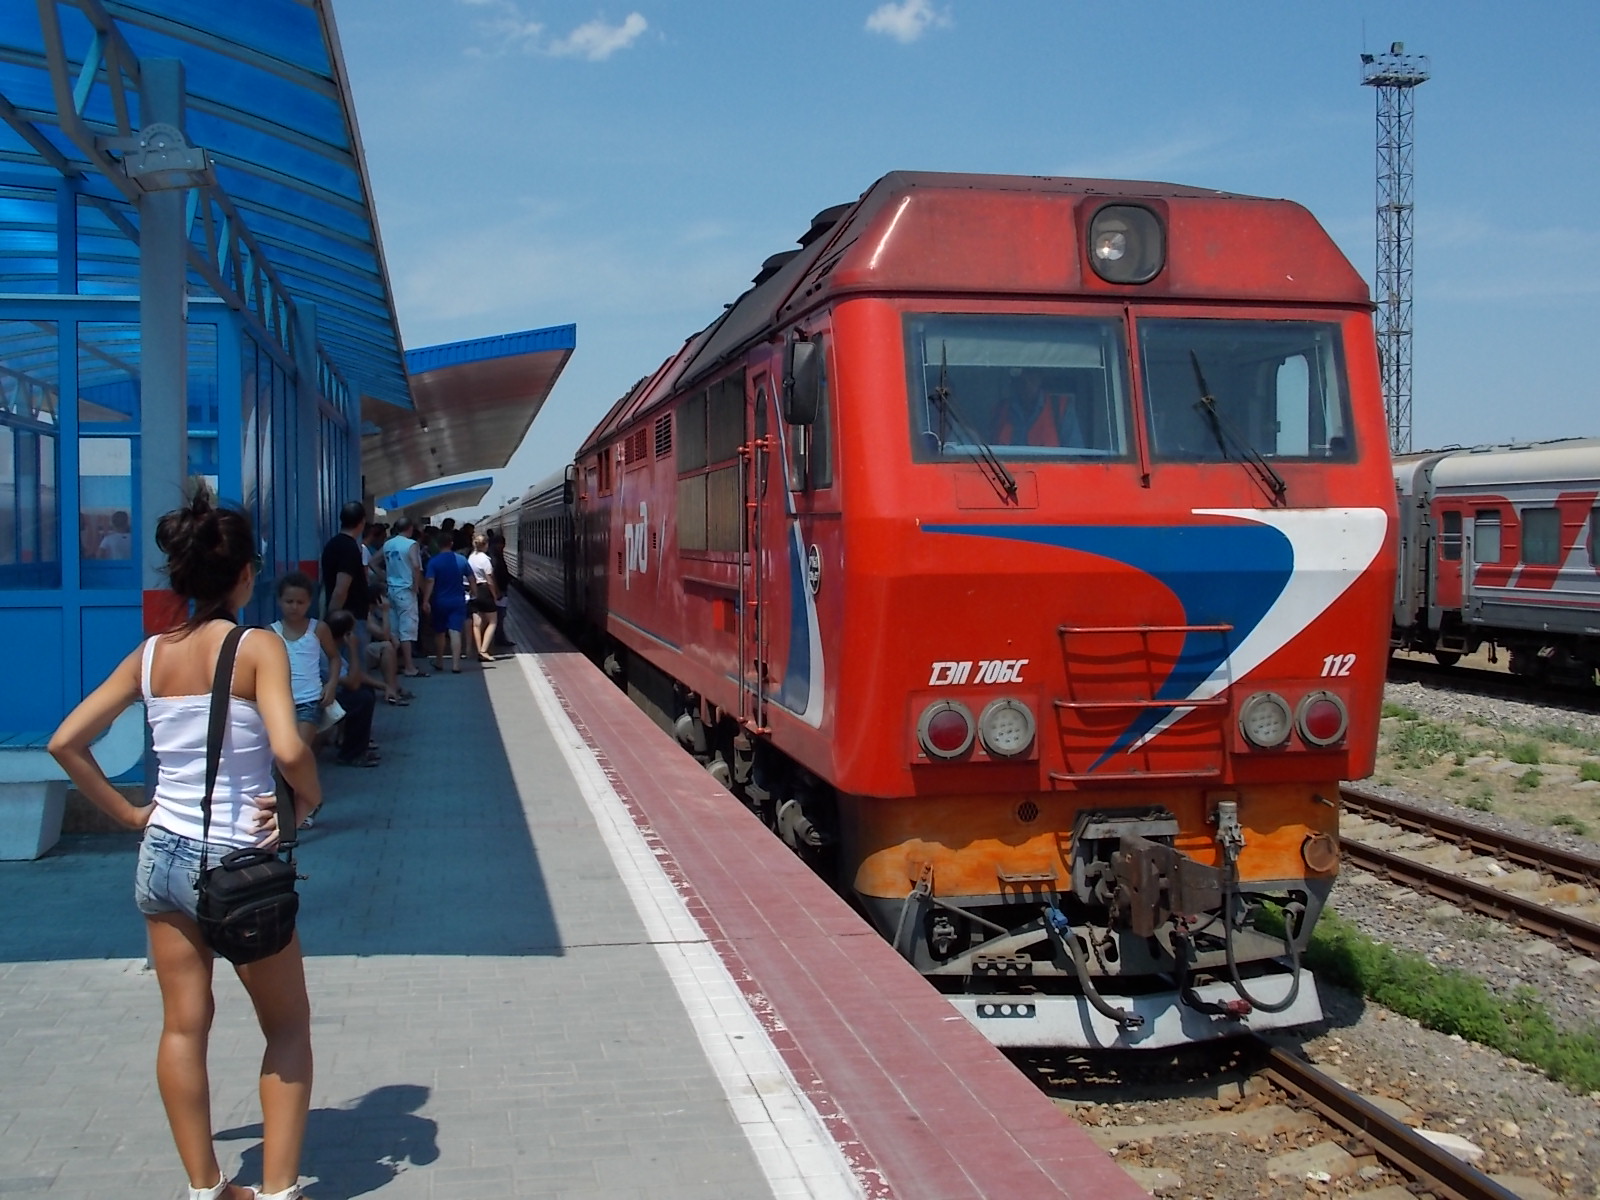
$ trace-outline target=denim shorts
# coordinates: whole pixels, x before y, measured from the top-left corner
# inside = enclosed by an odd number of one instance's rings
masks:
[[[197,889],[201,860],[201,842],[158,827],[146,827],[142,840],[134,884],[134,896],[137,907],[142,914],[150,916],[179,911],[197,920]],[[207,867],[215,865],[235,847],[210,842],[207,857]]]
[[[310,723],[315,725],[320,723],[322,715],[322,705],[320,699],[296,704],[296,718],[298,722]]]

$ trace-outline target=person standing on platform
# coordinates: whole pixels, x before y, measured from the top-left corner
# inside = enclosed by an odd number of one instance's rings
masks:
[[[480,662],[494,661],[491,645],[497,625],[499,594],[492,578],[493,564],[487,552],[487,535],[475,532],[472,536],[473,551],[467,558],[473,574],[470,603],[473,647]]]
[[[61,723],[48,747],[79,791],[120,824],[143,832],[133,898],[146,921],[150,953],[161,995],[163,1022],[156,1058],[157,1084],[189,1186],[189,1200],[249,1200],[258,1194],[223,1177],[214,1149],[206,1050],[213,1017],[213,952],[204,940],[196,919],[211,695],[220,649],[256,586],[259,544],[248,516],[217,506],[203,489],[186,506],[160,517],[155,534],[173,590],[191,613],[182,624],[143,642]],[[288,655],[281,638],[253,629],[239,641],[230,690],[228,721],[205,854],[212,864],[234,849],[277,844],[274,763],[295,791],[295,821],[304,822],[322,802],[315,763],[297,728]],[[266,1045],[258,1084],[262,1109],[264,1200],[296,1200],[313,1073],[310,1015],[299,934],[281,952],[235,969],[252,1002]],[[136,808],[111,784],[95,760],[90,744],[123,710],[143,698],[158,769],[152,806]]]
[[[367,622],[370,606],[370,595],[362,542],[366,521],[365,507],[358,501],[350,501],[340,509],[341,532],[328,541],[321,555],[321,576],[323,585],[325,618],[336,610],[346,609],[356,621],[356,642],[358,653],[352,667],[359,678],[366,660]]]
[[[399,641],[400,674],[414,679],[428,674],[416,666],[413,660],[413,645],[418,635],[419,598],[422,587],[422,563],[420,547],[414,539],[415,523],[408,518],[402,518],[393,525],[394,534],[382,547],[392,620],[392,631]]]
[[[435,635],[434,669],[443,671],[442,660],[447,642],[450,650],[452,673],[461,673],[460,660],[467,613],[467,600],[473,573],[465,557],[452,548],[450,535],[440,530],[440,549],[430,558],[425,572],[422,611],[429,615],[430,625]]]
[[[288,572],[277,583],[277,596],[280,618],[270,626],[284,641],[289,656],[292,691],[300,733],[308,745],[313,745],[325,710],[336,698],[338,648],[325,623],[309,616],[314,588],[310,579],[300,572]]]
[[[515,650],[515,644],[508,636],[507,624],[509,592],[511,577],[504,557],[505,537],[501,530],[495,529],[489,533],[488,553],[493,567],[493,581],[495,585],[497,598],[497,619],[493,645],[498,649]]]

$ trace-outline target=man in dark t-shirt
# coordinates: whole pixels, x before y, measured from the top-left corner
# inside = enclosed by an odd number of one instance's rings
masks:
[[[356,620],[358,629],[367,619],[370,607],[367,573],[362,559],[361,541],[366,519],[364,507],[359,501],[350,501],[340,511],[341,532],[327,542],[321,554],[321,576],[325,602],[324,613],[346,608]]]

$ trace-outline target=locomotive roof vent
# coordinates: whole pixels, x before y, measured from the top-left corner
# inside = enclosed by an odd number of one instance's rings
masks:
[[[1108,282],[1140,284],[1148,282],[1162,270],[1165,255],[1164,234],[1161,219],[1150,209],[1139,205],[1107,204],[1097,210],[1089,222],[1087,248],[1090,265],[1097,275]]]
[[[815,215],[808,230],[799,240],[800,247],[806,247],[829,231],[854,205],[850,203],[843,203],[824,209]]]
[[[754,285],[760,285],[777,273],[783,266],[800,254],[801,250],[788,250],[770,256],[764,261],[760,270],[753,280]]]

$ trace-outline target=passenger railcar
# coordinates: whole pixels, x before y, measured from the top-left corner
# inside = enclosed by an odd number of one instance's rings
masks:
[[[1302,984],[1297,960],[1336,875],[1338,783],[1372,767],[1394,574],[1394,501],[1367,288],[1315,220],[1299,205],[1165,184],[897,173],[816,218],[795,249],[769,259],[749,290],[615,405],[577,454],[570,491],[574,577],[564,605],[635,697],[799,852],[813,861],[966,1016],[1002,1045],[1157,1046],[1316,1018],[1316,989]],[[1268,902],[1286,915],[1287,939],[1256,928]]]
[[[1550,443],[1437,451],[1397,459],[1394,468],[1400,507],[1399,572],[1392,640],[1395,647],[1430,652],[1446,666],[1486,645],[1509,653],[1509,670],[1525,676],[1593,685],[1600,659],[1600,439],[1569,439]]]

